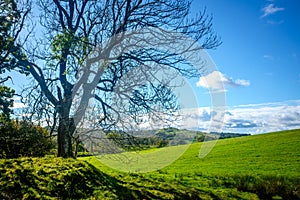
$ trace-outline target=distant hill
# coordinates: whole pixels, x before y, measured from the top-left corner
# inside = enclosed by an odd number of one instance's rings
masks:
[[[198,131],[184,129],[180,129],[172,127],[167,128],[152,130],[135,131],[126,133],[127,132],[117,132],[117,131],[107,134],[107,138],[114,140],[120,147],[134,150],[141,149],[145,149],[153,147],[157,147],[159,148],[169,146],[173,146],[193,143],[194,142],[200,142],[219,139],[233,138],[245,136],[249,136],[250,134],[226,133],[209,133]]]

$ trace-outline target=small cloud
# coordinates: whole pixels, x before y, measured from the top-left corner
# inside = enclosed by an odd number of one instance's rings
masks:
[[[212,91],[212,92],[219,91],[225,91],[224,86],[224,85],[227,86],[232,87],[249,86],[251,81],[242,79],[233,80],[233,79],[218,71],[213,71],[213,72],[205,76],[201,77],[197,83],[197,86],[200,87],[206,88]]]
[[[234,119],[230,120],[230,121],[226,123],[226,127],[231,128],[254,128],[258,126],[257,124],[249,120],[235,119]]]
[[[27,106],[24,104],[20,102],[14,102],[13,105],[14,106],[11,108],[16,109],[26,108]]]
[[[21,102],[21,98],[19,97],[14,97],[14,100],[12,109],[19,109],[26,108],[29,106],[27,106],[23,103]]]
[[[250,85],[250,81],[248,80],[238,79],[233,83],[237,86],[249,86]]]
[[[282,11],[285,9],[281,7],[274,7],[276,6],[272,3],[273,4],[270,4],[266,6],[263,8],[262,9],[263,15],[260,17],[263,18],[270,15],[280,11]]]
[[[201,121],[210,121],[211,119],[211,114],[209,113],[205,110],[203,110],[199,117]]]
[[[273,25],[279,25],[284,23],[284,20],[277,21],[269,20],[268,19],[267,23]]]
[[[274,57],[270,55],[263,55],[263,58],[266,59],[270,60],[274,60]]]

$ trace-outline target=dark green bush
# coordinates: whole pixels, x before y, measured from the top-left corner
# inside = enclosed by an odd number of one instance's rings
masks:
[[[33,157],[37,157],[43,156],[48,153],[49,153],[51,148],[53,148],[53,142],[52,142],[48,132],[46,129],[32,123],[25,121],[20,121],[8,120],[10,121],[0,123],[0,158],[15,158],[23,156]]]

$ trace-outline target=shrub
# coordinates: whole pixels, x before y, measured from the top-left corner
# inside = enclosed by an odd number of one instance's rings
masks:
[[[48,132],[46,129],[32,123],[25,121],[17,121],[11,120],[6,122],[2,122],[0,125],[0,158],[15,158],[23,156],[35,157],[43,156],[48,153],[49,153],[51,148],[53,148],[53,142],[52,142]]]

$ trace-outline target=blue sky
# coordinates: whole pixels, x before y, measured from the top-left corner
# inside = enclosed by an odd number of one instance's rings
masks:
[[[239,0],[228,0],[224,1],[212,0],[196,0],[193,4],[193,10],[201,10],[205,4],[208,13],[213,13],[213,25],[216,32],[221,36],[222,44],[215,50],[209,50],[208,52],[220,71],[224,75],[233,82],[237,80],[245,80],[248,84],[241,84],[239,88],[237,83],[233,88],[225,85],[227,90],[226,97],[227,105],[234,105],[275,102],[300,99],[300,14],[299,10],[300,6],[300,2],[296,0],[276,0],[272,1],[260,0],[243,1]]]
[[[259,133],[289,129],[300,128],[300,32],[300,1],[294,0],[252,0],[250,1],[232,0],[221,1],[217,0],[194,0],[192,12],[199,11],[206,7],[207,13],[213,14],[213,26],[215,30],[220,36],[223,44],[214,50],[208,50],[209,55],[219,69],[219,73],[224,83],[226,90],[226,112],[224,124],[224,131],[233,132]],[[199,105],[198,116],[200,119],[200,126],[208,127],[207,116],[212,116],[209,110],[210,102],[207,88],[201,77],[197,84],[198,87],[194,86],[198,99]],[[214,77],[212,73],[210,76]]]
[[[294,0],[194,0],[192,7],[192,13],[201,10],[206,7],[207,13],[213,15],[213,27],[217,34],[221,37],[222,43],[216,50],[207,50],[213,61],[214,61],[220,72],[218,72],[224,82],[226,90],[226,113],[224,123],[224,132],[261,133],[289,129],[300,128],[300,19],[300,1]],[[200,108],[194,110],[191,116],[190,125],[186,124],[186,128],[207,130],[211,119],[213,115],[210,110],[211,102],[207,87],[200,78],[192,84],[195,93],[198,98],[198,105]],[[15,75],[14,83],[14,88],[23,86],[22,85],[25,76]],[[16,107],[22,107],[22,105],[15,101]]]

